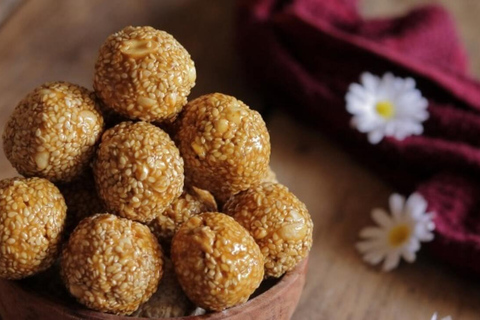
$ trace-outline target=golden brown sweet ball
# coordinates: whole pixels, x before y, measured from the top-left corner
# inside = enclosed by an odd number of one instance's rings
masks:
[[[27,177],[34,176],[42,177],[54,182],[68,182],[80,175],[88,167],[95,150],[95,146],[103,131],[104,123],[102,116],[91,92],[83,87],[65,82],[53,82],[42,85],[26,96],[17,106],[7,122],[3,136],[3,146],[7,158],[19,173]]]
[[[61,267],[62,278],[69,292],[81,303],[94,310],[117,314],[130,314],[151,297],[156,290],[163,273],[163,259],[161,249],[155,237],[145,225],[109,214],[98,214],[82,220],[72,234],[62,252]]]
[[[157,121],[171,117],[180,112],[186,101],[191,89],[195,85],[196,73],[194,63],[185,48],[168,33],[149,27],[136,27],[128,26],[122,30],[109,36],[100,49],[98,58],[95,67],[94,88],[98,95],[108,107],[131,119],[138,119],[146,121]]]
[[[58,187],[65,199],[67,206],[66,230],[67,236],[76,226],[80,221],[89,216],[107,211],[102,201],[99,197],[96,191],[95,184],[92,171],[89,168],[81,177],[71,182],[63,184],[59,184]]]
[[[208,190],[213,193],[217,200],[224,202],[232,195],[262,181],[266,174],[270,157],[270,138],[265,124],[259,113],[251,109],[241,101],[231,96],[217,93],[202,96],[188,103],[181,115],[176,139],[185,162],[185,174],[192,184],[200,188]]]
[[[199,189],[194,187],[186,188],[180,197],[173,201],[169,207],[156,218],[149,223],[150,228],[161,244],[165,244],[165,247],[169,247],[171,243],[171,240],[182,224],[193,216],[204,212],[215,211],[218,209],[214,198],[208,191]]]
[[[126,218],[142,222],[148,222],[159,216],[173,201],[181,195],[183,188],[184,180],[183,161],[175,144],[163,130],[147,122],[124,122],[104,132],[93,167],[94,175],[98,193],[110,212]]]
[[[210,212],[194,216],[182,225],[173,238],[171,256],[178,279],[187,296],[197,305],[205,309],[219,311],[245,302],[260,284],[264,275],[264,261],[263,256],[254,240],[246,230],[232,218],[222,213]]]
[[[279,277],[286,272],[292,270],[298,262],[308,255],[312,244],[313,223],[305,205],[283,185],[276,183],[263,183],[238,194],[229,199],[223,208],[224,212],[230,215],[251,233],[265,257],[265,276]]]
[[[164,273],[160,282],[157,290],[149,300],[140,306],[138,310],[133,313],[132,316],[150,318],[164,318],[181,317],[189,315],[195,311],[196,307],[187,297],[183,291],[177,279],[171,260],[167,258],[164,258]]]
[[[59,253],[66,216],[66,207],[64,199],[57,187],[47,180],[40,178],[13,178],[0,181],[0,277],[10,279],[20,279],[40,272],[48,268],[53,264]]]

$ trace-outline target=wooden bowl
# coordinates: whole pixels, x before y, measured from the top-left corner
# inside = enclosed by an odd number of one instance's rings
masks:
[[[34,291],[22,282],[0,280],[0,316],[5,320],[56,320],[60,319],[71,320],[87,319],[92,320],[125,320],[146,319],[133,317],[117,316],[88,310],[69,299],[60,301],[48,296],[43,296]],[[198,320],[206,319],[213,320],[227,319],[236,320],[254,319],[259,320],[289,320],[297,305],[304,286],[307,268],[308,257],[300,263],[295,269],[285,275],[278,281],[266,280],[263,285],[267,286],[266,290],[242,305],[228,309],[222,312],[212,313],[200,316],[193,316],[169,319]]]

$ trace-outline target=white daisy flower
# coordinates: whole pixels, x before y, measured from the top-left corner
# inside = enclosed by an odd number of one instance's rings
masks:
[[[451,316],[446,316],[448,317],[445,317],[441,319],[438,320],[453,320]],[[437,313],[436,313],[432,316],[431,320],[437,320]]]
[[[346,95],[346,110],[353,115],[352,121],[352,125],[358,129],[361,133],[368,133],[368,140],[373,144],[378,144],[385,136],[394,138],[401,140],[411,135],[419,135],[423,133],[423,127],[422,122],[428,119],[429,115],[427,109],[428,103],[419,90],[415,86],[415,80],[411,78],[402,78],[396,77],[389,73],[384,74],[382,78],[376,76],[367,72],[363,72],[360,79],[361,84],[355,83],[351,84]]]
[[[356,247],[363,256],[363,260],[373,265],[379,264],[383,259],[383,271],[389,271],[397,267],[402,256],[407,261],[411,263],[416,260],[416,253],[420,248],[420,242],[424,242],[431,241],[434,237],[432,232],[435,227],[432,219],[434,214],[430,213],[426,213],[427,203],[425,199],[418,193],[414,193],[405,201],[404,197],[394,193],[389,197],[390,215],[384,209],[374,209],[372,212],[372,218],[380,226],[376,227],[369,227],[362,229],[359,236],[365,239],[357,243]]]

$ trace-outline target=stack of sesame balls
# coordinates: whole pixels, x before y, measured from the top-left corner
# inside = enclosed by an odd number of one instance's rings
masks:
[[[196,81],[196,70],[188,52],[168,33],[149,27],[128,27],[108,37],[100,49],[95,67],[94,92],[74,84],[63,82],[46,83],[29,93],[18,105],[9,119],[3,134],[3,146],[7,158],[22,176],[0,181],[0,278],[21,279],[43,272],[58,261],[63,285],[76,300],[89,308],[107,313],[155,317],[171,317],[188,315],[197,307],[212,311],[219,311],[245,302],[266,277],[280,277],[307,256],[312,244],[312,221],[306,207],[284,186],[278,183],[269,166],[270,154],[269,134],[261,115],[234,97],[218,93],[208,94],[187,102],[187,98]]]

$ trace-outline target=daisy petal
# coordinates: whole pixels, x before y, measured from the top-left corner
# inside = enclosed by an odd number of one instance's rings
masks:
[[[372,217],[375,222],[381,226],[385,228],[389,228],[392,226],[393,222],[391,218],[388,215],[383,209],[378,209],[378,208],[372,210]]]
[[[374,227],[369,227],[362,229],[360,233],[360,236],[364,238],[379,238],[385,235],[385,232],[381,229]]]
[[[414,252],[407,250],[403,250],[402,252],[402,256],[407,262],[412,263],[416,260],[416,256],[415,252]]]
[[[351,119],[355,119],[355,125],[359,131],[365,133],[369,132],[373,130],[380,125],[379,124],[379,123],[369,115],[363,114],[365,115],[356,116]]]
[[[373,251],[378,250],[384,246],[383,243],[378,242],[374,241],[361,241],[363,242],[358,242],[356,245],[357,250],[361,253],[365,253],[369,251]]]
[[[403,209],[405,202],[405,198],[397,193],[393,193],[389,198],[389,203],[390,209],[394,218],[399,218],[403,211]]]
[[[439,320],[453,320],[451,316],[446,316],[448,317],[445,317]],[[434,313],[431,319],[432,320],[437,320],[437,313]]]
[[[419,232],[417,233],[417,237],[420,241],[424,242],[428,242],[433,240],[434,238],[434,234],[432,232],[426,231],[424,232]]]
[[[425,199],[418,193],[413,193],[408,199],[406,203],[405,204],[406,208],[414,218],[418,218],[419,217],[426,212],[427,207],[427,203]]]
[[[383,271],[387,272],[392,270],[396,268],[398,266],[400,259],[400,254],[397,252],[393,251],[388,253],[383,265]]]
[[[378,129],[376,129],[368,133],[368,139],[371,144],[377,144],[382,140],[385,135],[383,131]]]
[[[405,247],[408,251],[415,252],[419,250],[420,248],[420,242],[417,238],[413,237],[408,241],[408,242]]]
[[[363,85],[367,90],[373,93],[375,93],[377,90],[380,79],[372,74],[368,72],[365,72],[361,74],[360,78]]]
[[[384,258],[384,255],[380,253],[376,252],[372,252],[367,254],[362,259],[372,265],[376,265],[380,263]]]

